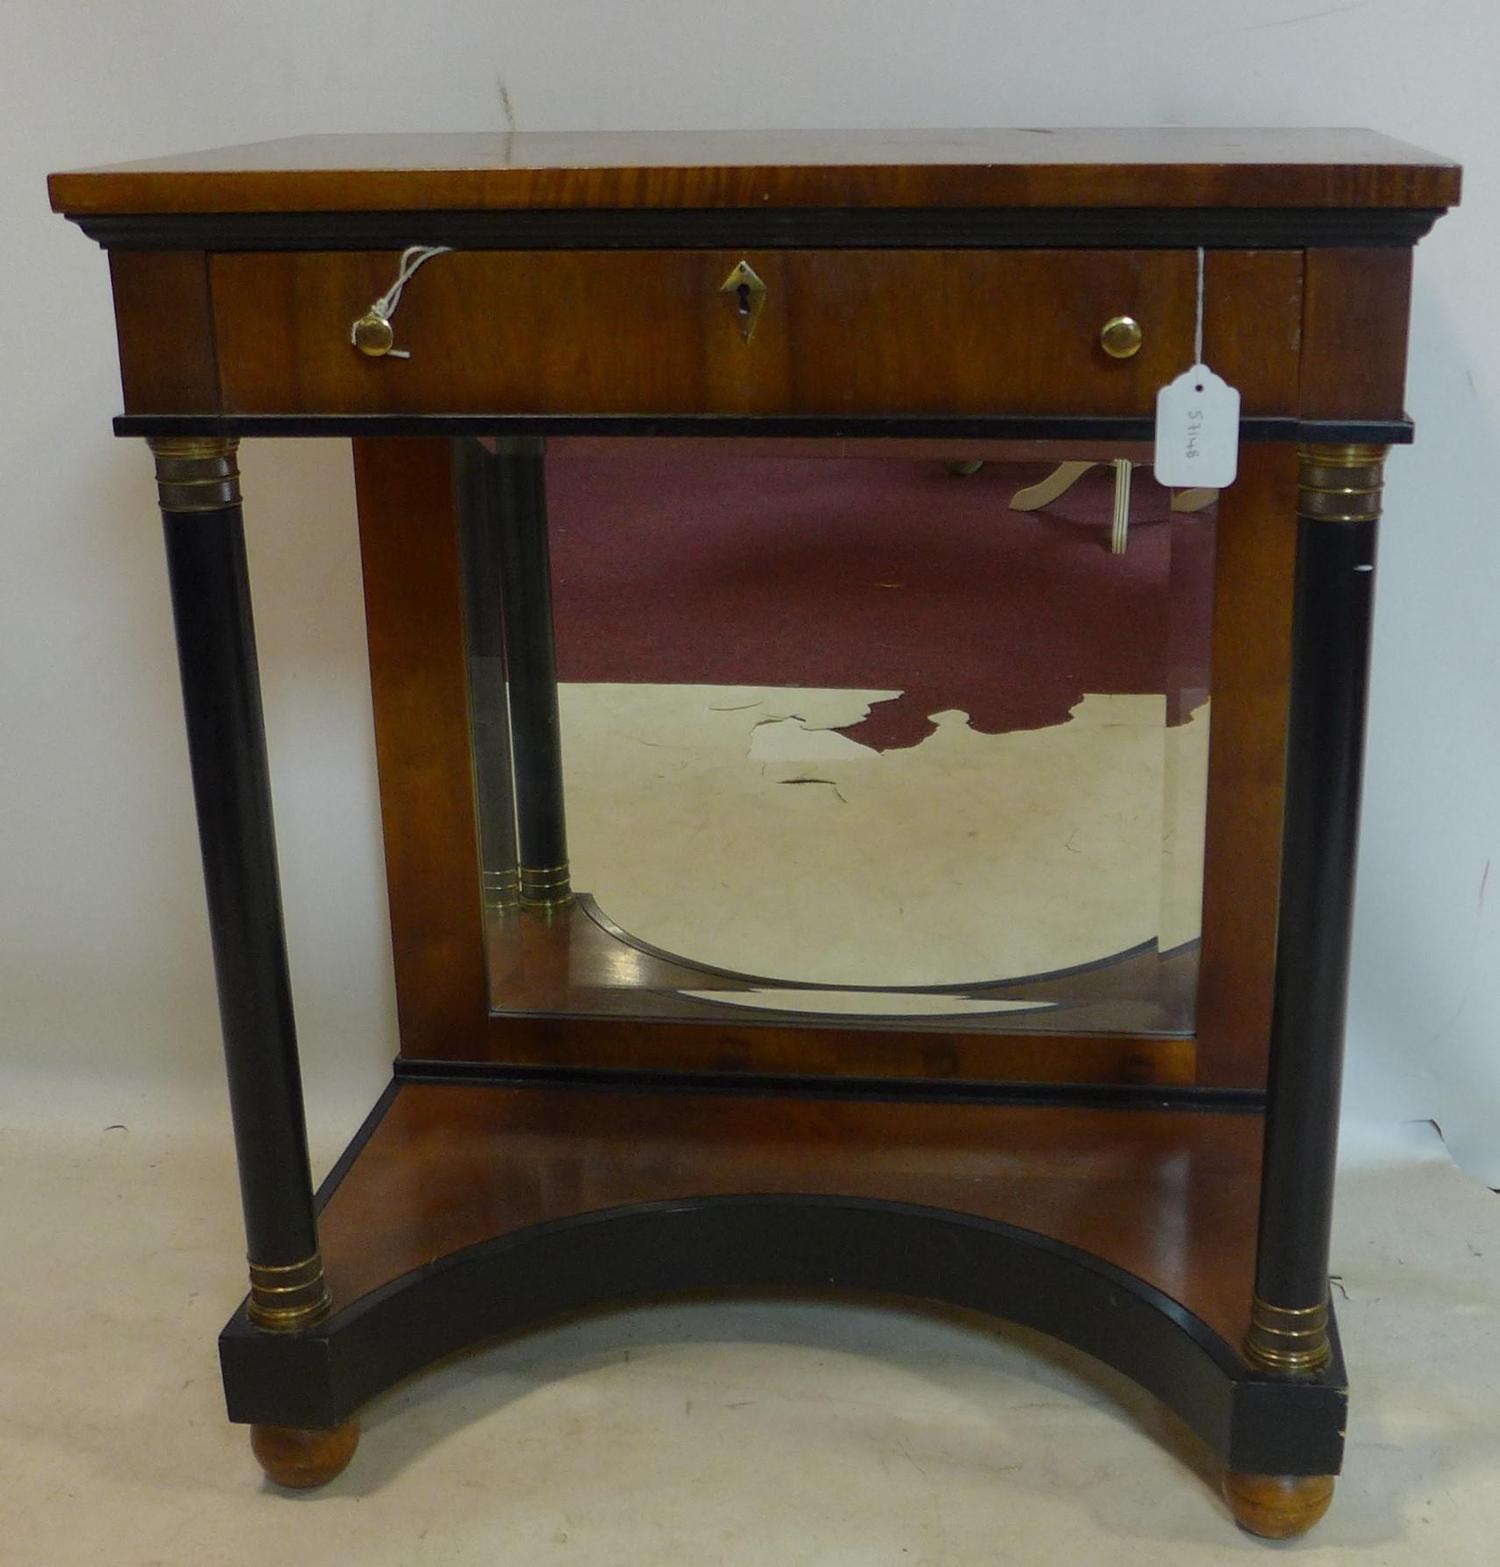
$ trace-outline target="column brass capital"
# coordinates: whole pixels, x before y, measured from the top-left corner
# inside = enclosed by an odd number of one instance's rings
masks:
[[[1322,1369],[1331,1360],[1331,1345],[1328,1332],[1329,1310],[1326,1303],[1306,1308],[1282,1308],[1271,1305],[1256,1295],[1252,1300],[1251,1323],[1244,1344],[1244,1354],[1251,1364],[1270,1371],[1295,1374],[1312,1374]]]
[[[250,1293],[248,1312],[251,1321],[263,1328],[286,1331],[308,1327],[328,1315],[331,1304],[320,1255],[317,1251],[309,1257],[287,1266],[249,1263]]]
[[[238,438],[203,436],[147,437],[147,443],[155,459],[160,508],[169,512],[212,512],[238,506],[241,500],[237,462]]]
[[[1312,522],[1359,522],[1376,520],[1380,517],[1384,462],[1388,448],[1380,444],[1352,443],[1344,444],[1304,444],[1299,446],[1298,515]]]

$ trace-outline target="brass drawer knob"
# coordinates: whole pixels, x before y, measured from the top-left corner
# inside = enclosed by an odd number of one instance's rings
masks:
[[[404,289],[421,267],[435,256],[449,253],[451,247],[443,246],[416,245],[408,247],[402,252],[395,280],[387,291],[373,302],[368,311],[353,321],[350,328],[350,343],[367,357],[389,357],[400,360],[411,359],[410,350],[394,348],[394,332],[390,319],[397,309]]]
[[[1127,359],[1134,356],[1142,346],[1143,334],[1141,326],[1132,316],[1118,315],[1107,321],[1100,331],[1100,343],[1106,354],[1117,359]]]
[[[354,346],[367,356],[380,357],[390,352],[394,343],[394,332],[389,320],[371,310],[353,323],[351,337]]]

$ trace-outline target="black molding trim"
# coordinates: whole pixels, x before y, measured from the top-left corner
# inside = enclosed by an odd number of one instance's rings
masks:
[[[662,1294],[800,1289],[939,1300],[1039,1330],[1117,1369],[1173,1409],[1229,1468],[1241,1472],[1332,1475],[1340,1468],[1347,1397],[1340,1357],[1317,1378],[1269,1379],[1247,1369],[1232,1348],[1197,1317],[1149,1284],[1105,1262],[1039,1234],[977,1217],[917,1205],[810,1195],[695,1198],[629,1206],[528,1227],[437,1260],[358,1300],[312,1330],[275,1334],[251,1326],[242,1310],[225,1327],[219,1346],[230,1420],[325,1429],[342,1422],[374,1395],[423,1367],[468,1345],[575,1312]]]
[[[493,1063],[396,1058],[393,1068],[396,1083],[461,1084],[516,1088],[536,1087],[605,1091],[928,1102],[970,1102],[979,1104],[1261,1113],[1266,1100],[1262,1090],[1189,1085],[1114,1084],[915,1079],[853,1076],[841,1077],[711,1071],[702,1072]]]
[[[394,1076],[384,1089],[346,1147],[317,1188],[314,1199],[315,1211],[320,1214],[359,1156],[399,1094],[401,1085]]]
[[[901,414],[856,415],[588,414],[183,414],[119,415],[112,426],[120,437],[199,435],[250,437],[629,436],[800,438],[883,438],[973,440],[1043,440],[1148,442],[1154,438],[1154,415],[1096,416],[991,414],[985,415]],[[1414,431],[1411,419],[1303,420],[1290,415],[1256,415],[1241,419],[1241,441],[1410,444]]]
[[[569,210],[104,214],[65,214],[105,249],[256,251],[399,249],[415,244],[441,244],[460,249],[909,248],[1301,248],[1323,246],[1410,247],[1428,233],[1445,208],[940,208],[613,209]]]

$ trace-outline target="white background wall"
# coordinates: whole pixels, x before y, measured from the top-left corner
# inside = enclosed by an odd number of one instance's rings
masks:
[[[1346,1106],[1359,1126],[1433,1117],[1468,1170],[1500,1187],[1500,902],[1500,722],[1497,376],[1500,330],[1491,273],[1500,238],[1494,195],[1500,170],[1500,9],[1490,0],[1135,0],[975,0],[758,0],[748,7],[691,0],[520,0],[414,5],[382,0],[115,0],[0,0],[0,1057],[15,1114],[68,1113],[124,1086],[144,1105],[156,1086],[218,1083],[217,1029],[154,494],[145,452],[108,434],[118,402],[105,257],[45,205],[48,170],[306,132],[493,128],[950,127],[1015,124],[1370,125],[1455,157],[1466,165],[1465,206],[1419,247],[1409,400],[1421,437],[1389,464]],[[351,487],[345,448],[319,443],[251,444],[243,461],[296,996],[313,1113],[372,1097],[395,1045]]]

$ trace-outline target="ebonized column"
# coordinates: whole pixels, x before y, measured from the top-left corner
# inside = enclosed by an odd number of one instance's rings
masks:
[[[1245,1351],[1251,1363],[1276,1372],[1311,1374],[1328,1363],[1328,1260],[1363,750],[1375,544],[1385,447],[1306,446],[1299,450],[1298,537],[1282,876],[1255,1293]]]
[[[291,1330],[314,1322],[330,1308],[317,1238],[285,944],[260,689],[246,567],[235,441],[215,438],[151,439],[156,466],[227,1069],[250,1270],[249,1315],[262,1327]]]

